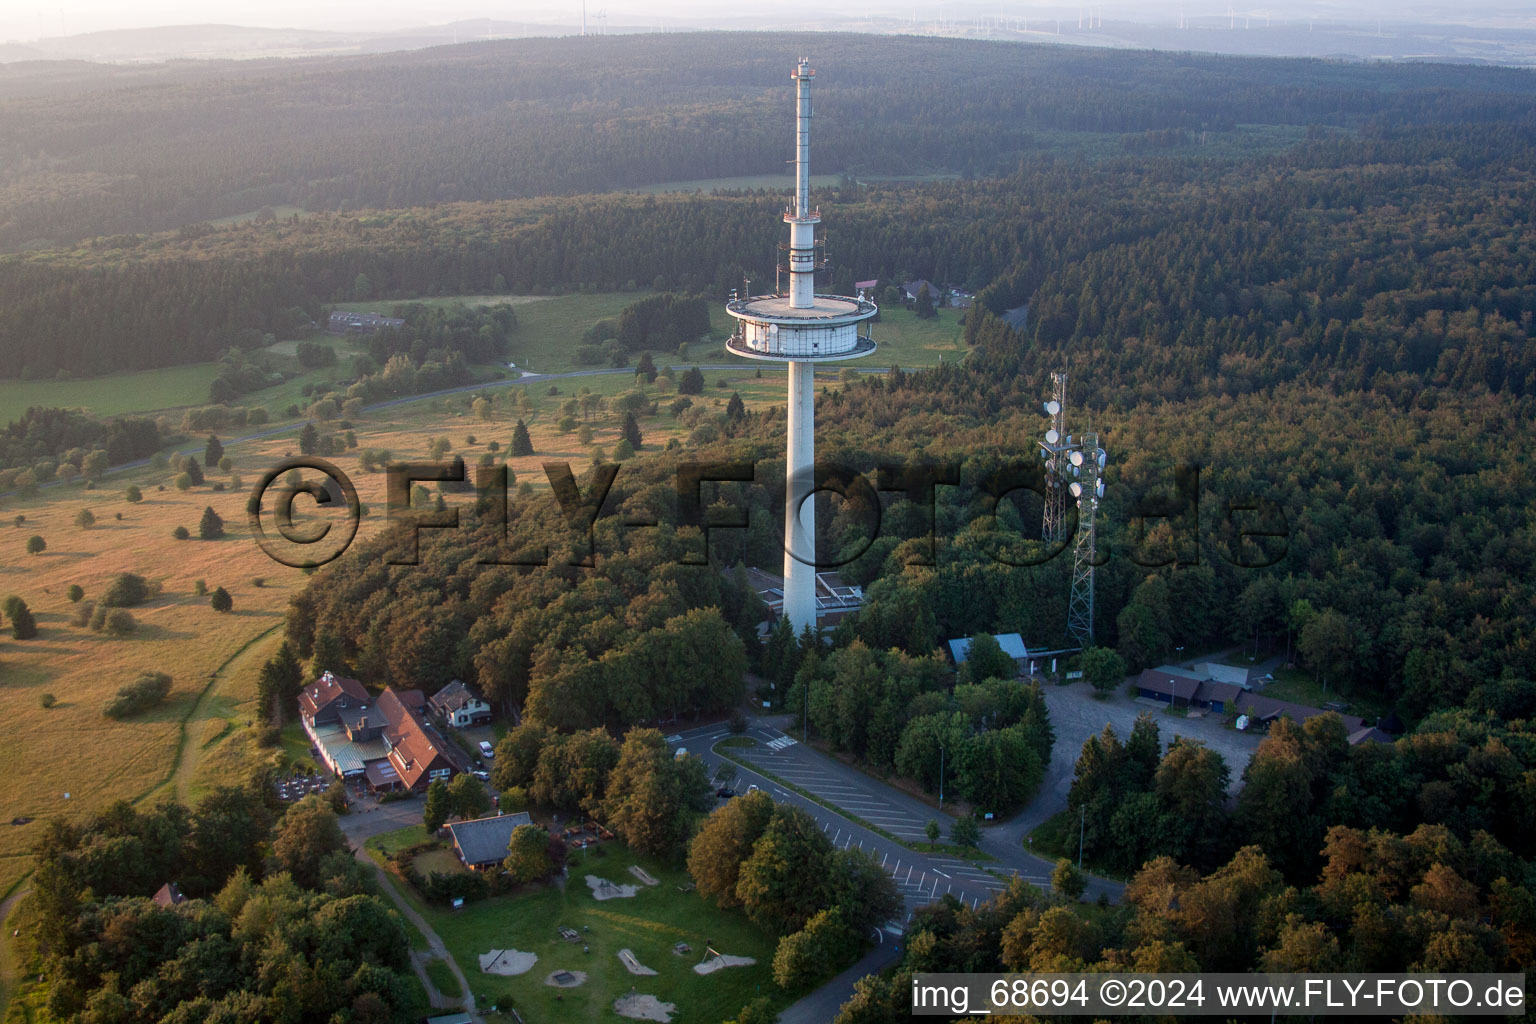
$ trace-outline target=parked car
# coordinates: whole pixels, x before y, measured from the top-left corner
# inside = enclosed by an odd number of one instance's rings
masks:
[[[490,742],[483,740],[479,742],[479,750],[482,757],[489,760],[494,758],[494,749]]]
[[[732,798],[737,795],[734,790],[729,787],[722,787],[715,792],[718,798]]]
[[[490,776],[488,772],[484,770],[474,770],[472,773],[474,777],[481,781],[489,781]]]

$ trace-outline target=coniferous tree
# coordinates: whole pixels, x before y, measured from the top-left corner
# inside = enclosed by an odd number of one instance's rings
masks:
[[[215,467],[219,465],[224,456],[224,448],[215,434],[210,433],[205,448],[204,466]]]
[[[19,640],[33,639],[37,634],[37,628],[34,616],[24,602],[18,599],[16,604],[9,612],[13,637]]]
[[[914,312],[919,319],[931,319],[937,316],[933,299],[929,292],[928,284],[924,283],[920,288],[914,304]]]
[[[289,642],[285,641],[274,655],[264,665],[258,678],[258,699],[264,717],[271,717],[277,710],[286,714],[300,690],[302,682],[302,668]]]
[[[530,456],[534,454],[534,450],[530,435],[524,420],[520,418],[515,425],[513,435],[509,449],[511,456]]]
[[[195,456],[188,456],[182,470],[190,479],[193,486],[201,486],[205,481],[203,470]]]
[[[696,367],[691,367],[683,373],[678,384],[678,393],[685,395],[701,395],[704,388],[704,378],[702,372]]]
[[[632,411],[626,413],[621,428],[621,438],[629,443],[634,450],[638,451],[642,445],[642,437],[637,419]]]
[[[440,778],[432,780],[428,787],[423,806],[423,824],[429,836],[435,834],[443,825],[451,812],[448,783]]]
[[[232,597],[221,585],[213,593],[210,598],[210,606],[214,611],[223,613],[231,611],[233,607]]]
[[[304,424],[299,435],[299,445],[301,453],[305,455],[312,455],[317,452],[319,445],[319,432],[312,421]]]
[[[199,525],[199,535],[201,539],[206,540],[218,539],[224,536],[224,524],[222,518],[208,505],[201,517]]]

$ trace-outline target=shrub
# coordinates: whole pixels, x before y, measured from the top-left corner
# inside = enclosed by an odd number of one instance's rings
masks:
[[[103,706],[103,716],[115,719],[122,719],[145,711],[164,700],[171,690],[172,678],[165,673],[152,672],[142,674],[132,683],[119,689],[116,695]]]
[[[45,709],[49,709],[57,705],[57,697],[52,692],[45,692],[40,697],[40,706]]]
[[[96,603],[92,601],[85,601],[77,604],[71,615],[71,624],[78,627],[87,627],[92,620]]]
[[[120,637],[133,633],[137,627],[136,619],[125,609],[117,608],[107,612],[104,623],[104,631],[111,636]]]
[[[152,593],[151,585],[142,576],[132,573],[122,573],[117,576],[102,595],[101,604],[105,607],[132,607],[143,603]]]
[[[208,592],[205,580],[199,579],[194,582],[194,594],[197,596],[205,596]]]
[[[172,535],[174,539],[181,540],[186,540],[190,538],[190,531],[184,526],[178,526],[173,529]]]
[[[33,555],[44,552],[47,546],[45,539],[39,535],[34,535],[28,538],[26,548],[28,553]]]
[[[142,490],[136,485],[129,485],[125,490],[124,494],[125,500],[131,503],[137,503],[143,500]]]
[[[66,590],[66,597],[73,603],[77,603],[83,598],[84,594],[83,588],[77,584],[73,584]]]
[[[182,472],[175,477],[173,481],[174,486],[180,491],[184,492],[189,490],[193,485],[192,476],[186,472]]]
[[[252,577],[251,582],[252,586],[258,589],[264,588],[265,583],[265,577]]]
[[[233,606],[232,599],[226,589],[221,586],[215,589],[210,598],[210,606],[214,611],[223,613],[231,611]]]
[[[90,508],[82,508],[77,515],[75,519],[75,524],[82,529],[87,529],[95,525],[96,519]]]

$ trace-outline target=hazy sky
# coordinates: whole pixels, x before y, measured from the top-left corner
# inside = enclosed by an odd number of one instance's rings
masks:
[[[203,23],[320,29],[387,30],[476,18],[578,25],[582,0],[325,0],[58,0],[0,0],[0,42],[112,29]],[[1369,16],[1472,24],[1487,19],[1536,25],[1536,0],[1481,0],[1473,4],[1441,0],[1231,0],[1238,15],[1336,19]],[[916,7],[929,15],[946,8],[951,17],[977,13],[1020,15],[1050,11],[1063,14],[1091,5],[1107,16],[1145,20],[1163,13],[1227,14],[1227,0],[1005,0],[925,0]],[[590,13],[606,7],[610,23],[649,25],[672,18],[706,23],[724,15],[753,15],[790,26],[797,8],[827,14],[827,6],[812,0],[750,0],[724,7],[715,0],[587,0]],[[914,0],[868,0],[848,8],[849,14],[909,10]]]

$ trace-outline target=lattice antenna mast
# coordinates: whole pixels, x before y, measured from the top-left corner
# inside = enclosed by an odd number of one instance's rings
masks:
[[[1067,490],[1077,504],[1078,512],[1077,530],[1074,540],[1074,559],[1067,619],[1067,633],[1074,642],[1085,649],[1093,644],[1095,610],[1094,575],[1098,560],[1096,554],[1096,514],[1104,493],[1103,473],[1107,460],[1107,452],[1098,446],[1098,434],[1090,432],[1083,435],[1080,443],[1067,456],[1072,478]]]
[[[1065,415],[1067,391],[1067,374],[1063,372],[1052,373],[1053,390],[1051,399],[1044,403],[1045,412],[1051,417],[1051,425],[1040,445],[1046,472],[1046,490],[1040,538],[1047,543],[1054,543],[1064,536],[1066,525],[1067,491],[1066,460],[1072,448],[1071,439],[1065,435]]]

